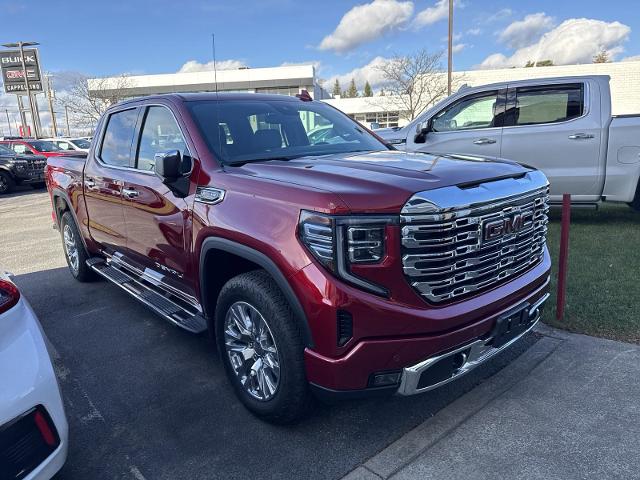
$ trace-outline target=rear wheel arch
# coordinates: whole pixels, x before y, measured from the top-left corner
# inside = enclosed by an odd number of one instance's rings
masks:
[[[238,275],[254,270],[263,270],[267,272],[285,296],[299,324],[303,340],[306,347],[313,347],[313,340],[306,316],[301,304],[286,278],[274,262],[266,255],[248,246],[223,238],[212,237],[204,240],[201,250],[199,267],[201,298],[211,333],[215,332],[214,324],[216,303],[220,292],[228,280]]]
[[[80,233],[80,238],[85,249],[89,251],[88,245],[86,240],[82,234],[81,229],[81,225],[77,217],[76,213],[68,196],[67,193],[59,189],[54,189],[52,192],[53,205],[57,226],[60,227],[62,217],[66,211],[70,212],[72,216],[77,228]]]
[[[66,197],[63,193],[57,190],[52,193],[54,212],[56,217],[56,221],[59,225],[63,214],[67,211],[70,211],[71,209]],[[75,221],[75,214],[74,219]]]

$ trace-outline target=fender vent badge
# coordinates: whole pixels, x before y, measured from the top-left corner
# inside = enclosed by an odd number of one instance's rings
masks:
[[[217,188],[209,187],[198,187],[196,192],[195,201],[206,204],[213,205],[222,202],[225,196],[225,190]]]

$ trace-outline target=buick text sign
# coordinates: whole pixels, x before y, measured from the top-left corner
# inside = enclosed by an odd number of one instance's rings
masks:
[[[0,65],[2,73],[2,77],[6,93],[26,93],[26,87],[24,79],[25,73],[23,69],[19,50],[6,50],[0,52]],[[37,53],[36,49],[24,49],[24,61],[26,69],[26,74],[30,90],[39,92],[43,90]]]

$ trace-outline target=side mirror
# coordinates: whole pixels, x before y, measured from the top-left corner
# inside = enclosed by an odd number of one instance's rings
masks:
[[[432,123],[430,119],[429,121],[425,122],[421,122],[416,125],[416,133],[414,139],[414,143],[425,143],[426,136],[431,129]]]
[[[154,156],[154,173],[161,178],[165,184],[172,183],[191,171],[191,158],[188,156],[183,157],[179,150],[168,150],[170,151],[156,153]]]

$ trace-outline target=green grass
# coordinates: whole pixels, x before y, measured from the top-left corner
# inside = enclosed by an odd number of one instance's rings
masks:
[[[548,242],[553,262],[550,300],[545,322],[556,327],[579,333],[631,342],[640,343],[640,213],[622,205],[607,205],[598,210],[572,210],[571,215],[567,293],[564,319],[557,322],[555,308],[559,243],[560,239],[560,209],[551,209]]]

